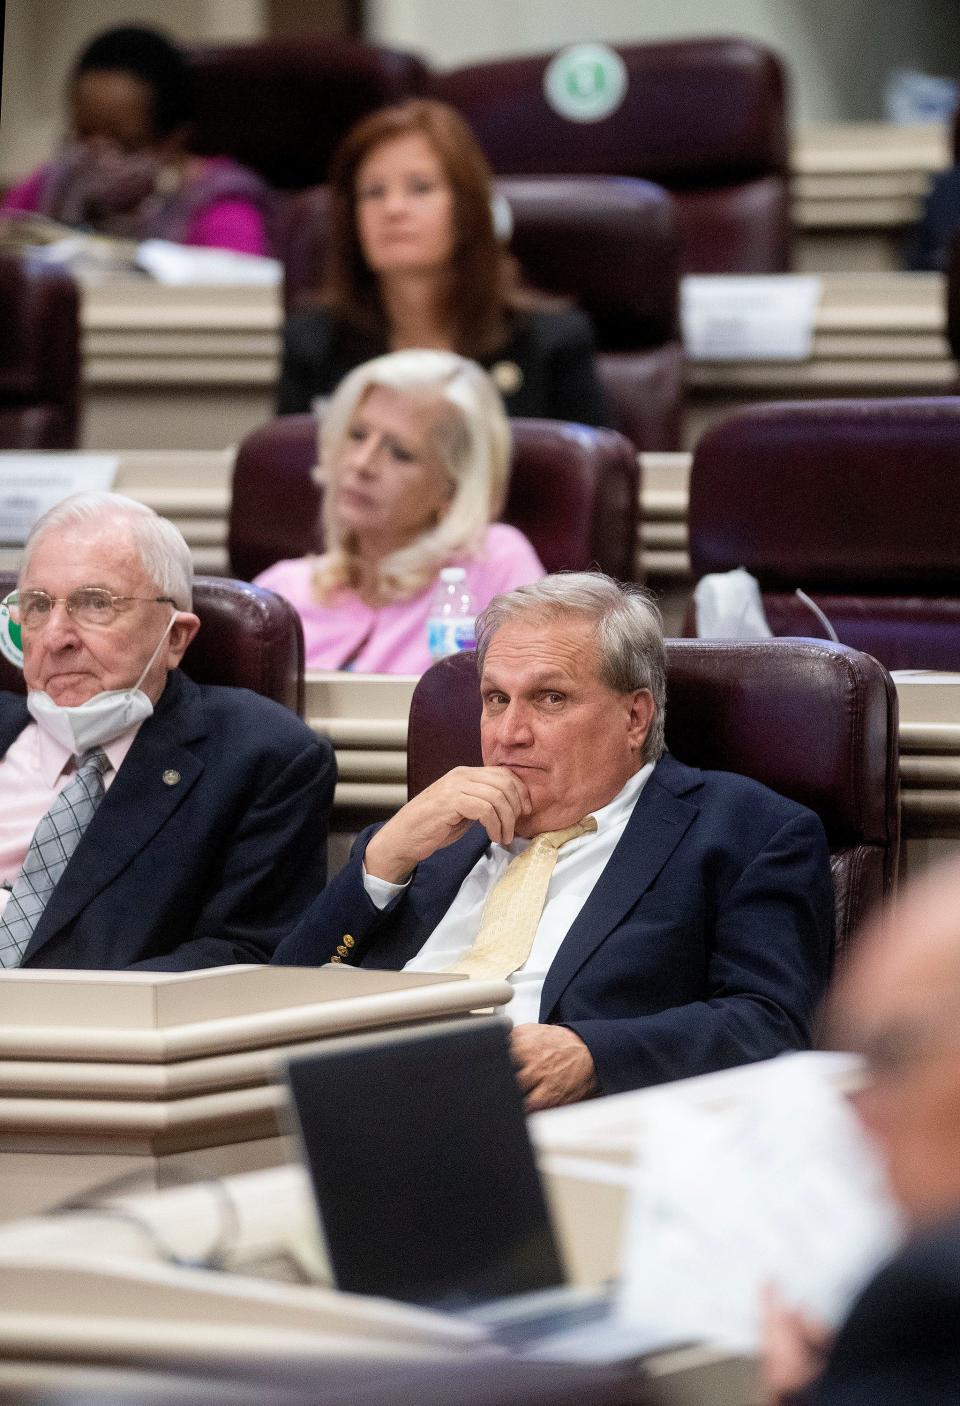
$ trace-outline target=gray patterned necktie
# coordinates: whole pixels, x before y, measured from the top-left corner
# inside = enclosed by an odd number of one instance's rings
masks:
[[[35,928],[56,886],[105,793],[103,776],[110,763],[103,750],[98,748],[79,757],[75,774],[61,790],[50,808],[40,820],[0,921],[0,967],[15,967],[19,965]]]

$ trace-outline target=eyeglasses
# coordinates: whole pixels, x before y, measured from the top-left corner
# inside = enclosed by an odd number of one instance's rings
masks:
[[[177,605],[170,597],[141,597],[115,594],[103,588],[93,587],[82,587],[71,592],[64,598],[54,597],[41,590],[14,591],[3,599],[2,604],[8,611],[11,620],[25,631],[39,631],[45,627],[56,604],[62,602],[67,612],[78,624],[86,626],[109,626],[116,619],[120,603],[139,601]]]

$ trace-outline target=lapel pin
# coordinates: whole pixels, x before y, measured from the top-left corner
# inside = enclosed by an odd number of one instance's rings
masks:
[[[180,782],[181,778],[181,774],[175,769],[165,769],[162,774],[162,780],[165,785],[170,786],[174,786]]]

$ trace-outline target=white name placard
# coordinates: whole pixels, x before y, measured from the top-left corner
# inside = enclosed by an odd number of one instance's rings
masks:
[[[42,514],[66,497],[78,492],[111,490],[119,463],[118,456],[80,453],[0,452],[0,546],[18,546],[23,544],[33,525]]]
[[[681,282],[681,325],[686,354],[694,361],[807,360],[812,354],[815,315],[822,291],[821,278],[810,275],[688,275]]]

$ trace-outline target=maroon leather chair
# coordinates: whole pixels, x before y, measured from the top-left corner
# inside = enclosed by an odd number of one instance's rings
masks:
[[[243,687],[282,704],[302,716],[304,705],[304,645],[299,615],[287,601],[270,591],[232,579],[200,576],[194,581],[194,607],[202,626],[183,659],[183,671],[198,683]],[[0,689],[25,693],[22,672],[0,655]],[[0,572],[0,600],[16,587],[15,574]]]
[[[628,70],[628,88],[621,106],[604,120],[580,123],[563,118],[547,103],[542,83],[553,54],[473,65],[433,76],[432,94],[456,106],[468,120],[497,174],[567,173],[636,176],[659,183],[675,193],[682,240],[682,267],[687,272],[776,272],[788,268],[790,248],[787,127],[784,68],[775,53],[747,39],[716,38],[616,47]]]
[[[599,373],[618,427],[641,450],[667,450],[679,448],[683,382],[682,349],[678,334],[679,244],[673,201],[662,189],[640,180],[599,177],[501,177],[495,186],[511,205],[514,229],[511,245],[529,285],[573,300],[591,317],[597,336]],[[288,307],[321,283],[327,249],[328,193],[324,186],[296,196],[288,208],[280,254],[285,264]]]
[[[960,397],[775,403],[737,414],[707,432],[698,443],[691,475],[689,517],[690,559],[695,576],[743,565],[759,580],[770,625],[776,635],[825,636],[814,614],[793,593],[799,586],[814,599],[844,643],[873,654],[889,668],[960,669],[960,497],[957,492],[957,467],[960,462]]]
[[[423,91],[427,84],[427,69],[413,55],[346,40],[299,38],[237,45],[195,48],[191,54],[197,78],[197,117],[194,146],[201,154],[228,155],[258,171],[271,186],[281,190],[297,190],[325,180],[332,151],[354,123],[373,109]]]
[[[845,647],[811,641],[720,642],[668,640],[666,733],[669,750],[687,764],[745,774],[816,811],[824,823],[831,853],[835,893],[837,950],[841,952],[867,912],[895,883],[899,843],[897,700],[889,675],[873,658]],[[461,653],[432,666],[417,684],[410,708],[407,755],[408,792],[411,797],[454,766],[480,764],[479,722],[481,706],[474,655]]]
[[[78,447],[80,367],[78,289],[69,274],[23,259],[4,257],[0,259],[0,449],[53,450]]]
[[[527,534],[547,570],[600,568],[623,580],[633,577],[638,528],[640,473],[634,448],[619,433],[547,421],[515,420],[513,470],[504,519]],[[278,560],[322,550],[319,519],[322,490],[313,480],[311,472],[317,462],[317,420],[309,415],[279,417],[246,437],[238,452],[234,471],[228,538],[231,569],[241,578],[251,578]]]

